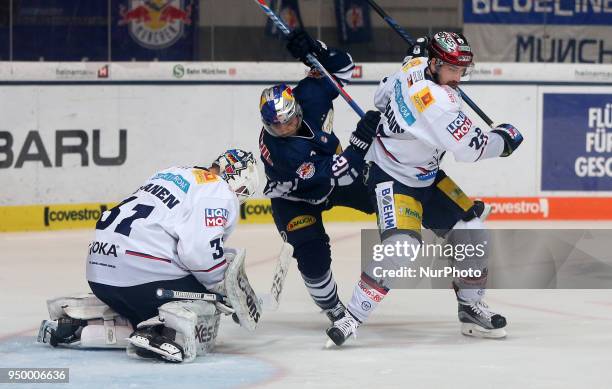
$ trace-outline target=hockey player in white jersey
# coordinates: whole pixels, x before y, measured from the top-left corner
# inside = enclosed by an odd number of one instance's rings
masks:
[[[506,157],[519,147],[523,139],[519,131],[511,124],[502,124],[489,131],[482,130],[463,110],[462,99],[455,88],[472,67],[473,54],[466,38],[460,34],[439,31],[432,39],[420,38],[410,50],[401,70],[383,79],[375,95],[374,104],[384,114],[375,139],[366,156],[369,166],[368,185],[372,200],[376,203],[380,236],[384,245],[406,244],[415,247],[421,245],[421,228],[425,227],[451,242],[465,242],[465,237],[481,239],[486,232],[482,222],[486,207],[482,202],[472,201],[440,168],[440,162],[447,151],[452,153],[458,162],[476,162],[487,158]],[[465,261],[480,270],[481,278],[455,278],[453,284],[459,305],[459,318],[463,335],[496,338],[505,336],[506,319],[502,315],[491,312],[483,301],[487,270],[486,256]],[[372,264],[364,269],[347,308],[347,314],[326,331],[333,343],[341,345],[368,317],[389,291],[391,280],[386,277],[375,277]],[[406,264],[406,258],[391,254],[375,265],[388,269],[396,269]]]
[[[115,207],[105,212],[97,222],[95,239],[90,243],[85,275],[94,294],[64,297],[47,301],[51,321],[44,321],[39,334],[39,342],[82,347],[108,347],[127,348],[130,355],[136,354],[141,357],[160,358],[173,362],[189,361],[211,350],[217,333],[220,313],[235,313],[240,323],[252,328],[259,318],[260,308],[244,273],[244,250],[236,250],[225,247],[225,242],[238,222],[239,204],[254,193],[258,185],[256,163],[252,153],[237,149],[225,151],[210,167],[174,167],[157,172],[130,196]],[[191,300],[170,302],[158,298],[158,289],[205,293],[212,297],[212,302]]]

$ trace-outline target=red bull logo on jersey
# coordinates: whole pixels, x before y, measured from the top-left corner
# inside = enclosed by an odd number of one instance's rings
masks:
[[[228,210],[223,208],[216,208],[212,209],[206,208],[205,211],[205,227],[213,227],[217,226],[222,227],[226,225],[228,217]]]
[[[315,173],[315,167],[314,163],[310,162],[305,162],[301,165],[300,165],[296,171],[296,173],[300,178],[305,180],[313,177]]]
[[[185,6],[185,0],[128,0],[128,6],[120,5],[119,15],[120,15],[119,25],[123,26],[127,25],[129,30],[130,36],[141,46],[151,49],[162,49],[173,45],[183,34],[185,25],[191,25],[192,2]]]

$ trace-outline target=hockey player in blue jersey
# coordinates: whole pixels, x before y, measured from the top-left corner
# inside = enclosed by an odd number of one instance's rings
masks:
[[[316,304],[324,311],[332,322],[344,314],[344,306],[337,296],[337,287],[330,268],[331,258],[329,239],[322,222],[321,213],[337,205],[345,206],[372,214],[374,209],[369,199],[363,177],[364,157],[373,139],[380,117],[380,112],[369,111],[358,123],[350,138],[348,146],[343,150],[338,139],[332,130],[333,102],[339,93],[313,69],[293,90],[285,84],[278,84],[263,90],[260,101],[260,111],[263,123],[259,144],[267,180],[264,192],[271,200],[275,224],[282,237],[294,247],[294,255],[308,291]],[[346,83],[350,78],[354,65],[349,54],[339,50],[329,49],[321,42],[313,40],[305,31],[294,31],[289,37],[288,49],[294,56],[310,66],[306,59],[308,53],[313,54],[329,72],[333,74],[339,82]]]

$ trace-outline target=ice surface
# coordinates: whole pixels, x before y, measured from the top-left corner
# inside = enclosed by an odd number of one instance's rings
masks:
[[[612,290],[491,290],[486,298],[492,308],[508,317],[508,338],[503,340],[473,339],[460,335],[456,312],[456,302],[452,290],[393,290],[364,327],[360,328],[356,340],[349,340],[343,348],[324,349],[327,321],[310,300],[295,265],[291,266],[278,312],[264,312],[259,330],[253,335],[238,327],[228,317],[222,320],[216,353],[197,359],[195,363],[178,365],[129,359],[121,350],[85,350],[55,349],[34,343],[38,324],[47,316],[45,299],[88,289],[84,276],[84,259],[93,231],[66,231],[62,232],[0,234],[0,307],[0,367],[70,367],[70,384],[34,384],[29,387],[120,388],[227,388],[266,387],[335,388],[375,386],[382,388],[612,388]],[[272,225],[245,225],[238,228],[228,245],[247,248],[247,271],[256,291],[269,292],[275,257],[282,242]],[[373,225],[336,223],[326,226],[332,239],[333,267],[342,299],[348,300],[360,271],[359,230]],[[536,224],[537,227],[592,228],[592,224]],[[490,223],[494,227],[523,228],[535,225]]]

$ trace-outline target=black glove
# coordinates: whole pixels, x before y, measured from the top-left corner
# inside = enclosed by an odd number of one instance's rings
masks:
[[[513,125],[509,124],[499,124],[490,132],[496,133],[502,137],[504,141],[504,149],[500,157],[506,157],[512,154],[514,150],[518,148],[524,139],[522,135]]]
[[[300,29],[296,29],[289,34],[287,38],[288,39],[287,48],[293,57],[302,61],[307,67],[312,65],[307,61],[306,57],[308,54],[312,54],[320,61],[327,56],[327,51],[320,42],[315,40],[304,30]]]
[[[373,140],[374,136],[376,135],[377,129],[381,114],[379,111],[367,111],[362,119],[358,123],[355,131],[350,136],[349,143],[359,150],[365,153],[368,149]]]
[[[418,57],[428,57],[428,46],[430,40],[428,36],[422,36],[417,39],[412,45],[407,48],[406,56],[413,58]]]

